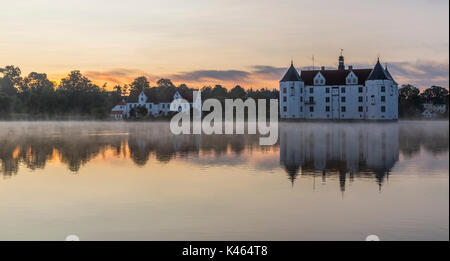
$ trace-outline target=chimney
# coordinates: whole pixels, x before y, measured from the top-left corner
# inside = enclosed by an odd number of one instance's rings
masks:
[[[349,70],[353,70],[353,66],[351,65],[349,65],[348,68]]]
[[[321,66],[321,70],[324,71],[325,70],[325,66]]]

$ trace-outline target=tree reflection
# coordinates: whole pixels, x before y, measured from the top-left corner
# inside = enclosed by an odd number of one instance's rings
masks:
[[[207,155],[220,159],[227,155],[248,160],[245,156],[252,155],[252,151],[265,151],[280,147],[280,162],[292,183],[299,175],[319,175],[325,181],[328,176],[337,175],[344,191],[346,180],[356,177],[368,177],[375,178],[380,186],[398,159],[400,153],[406,157],[412,157],[423,149],[436,155],[448,152],[448,124],[429,123],[425,125],[414,123],[356,123],[350,124],[320,123],[284,123],[280,125],[279,136],[279,143],[271,147],[259,146],[259,137],[255,135],[183,135],[175,136],[171,134],[167,123],[92,123],[0,123],[0,172],[7,177],[16,174],[21,166],[32,170],[45,168],[47,163],[52,160],[64,163],[71,172],[77,173],[83,166],[94,158],[107,153],[120,158],[129,158],[138,166],[145,166],[152,157],[159,162],[166,163],[176,158],[184,158],[199,159]],[[202,164],[201,161],[192,160],[198,164]]]

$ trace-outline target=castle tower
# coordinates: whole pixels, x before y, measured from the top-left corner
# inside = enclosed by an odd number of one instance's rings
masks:
[[[290,118],[294,119],[303,117],[303,102],[300,98],[304,91],[304,83],[298,72],[293,65],[293,63],[291,60],[291,65],[284,76],[280,82],[280,114],[281,118]]]
[[[367,100],[366,104],[367,108],[367,119],[372,120],[394,120],[398,119],[398,94],[397,85],[390,74],[381,66],[379,59],[377,59],[377,62],[373,69],[369,75],[366,81],[367,93]]]
[[[339,61],[338,70],[345,70],[344,57],[342,51],[343,53],[343,49],[341,49],[341,52],[339,57]]]

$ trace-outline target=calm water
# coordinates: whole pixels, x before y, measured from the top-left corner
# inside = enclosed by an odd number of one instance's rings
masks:
[[[449,122],[400,122],[396,123],[285,123],[280,126],[278,144],[267,147],[260,147],[258,137],[252,135],[172,136],[167,123],[87,123],[73,122],[51,123],[0,122],[0,240],[63,240],[70,234],[78,235],[83,240],[363,240],[368,234],[376,234],[383,240],[449,240]]]

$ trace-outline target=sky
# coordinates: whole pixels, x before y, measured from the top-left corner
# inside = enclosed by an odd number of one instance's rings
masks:
[[[387,63],[393,76],[399,84],[411,83],[423,89],[432,85],[449,87],[449,0],[443,0],[340,0],[291,1],[283,0],[235,0],[209,1],[157,0],[148,1],[138,0],[63,0],[0,0],[0,66],[17,65],[25,75],[33,71],[47,73],[50,79],[57,81],[73,70],[79,70],[97,84],[107,83],[110,89],[116,84],[130,83],[137,76],[147,76],[152,86],[161,78],[170,78],[175,84],[185,83],[192,87],[221,84],[230,89],[238,84],[246,88],[278,88],[278,82],[292,60],[298,69],[308,69],[314,66],[337,67],[339,52],[343,49],[346,65],[352,65],[356,68],[372,68],[378,56],[382,64]]]

